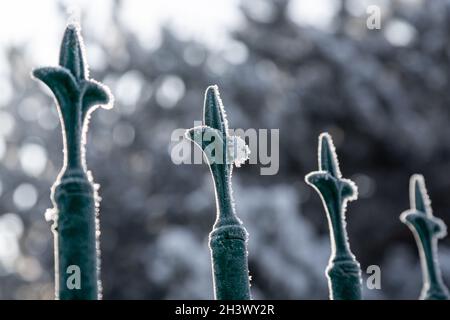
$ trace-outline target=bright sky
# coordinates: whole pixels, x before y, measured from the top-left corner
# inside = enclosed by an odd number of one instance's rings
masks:
[[[140,0],[124,0],[123,5],[124,9],[120,17],[131,29],[135,31],[142,43],[151,47],[158,43],[159,27],[164,23],[169,23],[182,38],[203,41],[215,48],[223,48],[227,42],[227,31],[242,23],[242,17],[239,8],[240,0],[191,0],[187,1],[167,0],[144,1]],[[58,6],[58,1],[52,0],[16,0],[12,1],[0,0],[0,49],[6,43],[26,43],[30,46],[27,54],[38,64],[43,65],[54,64],[57,58],[59,41],[64,27],[68,20],[70,14],[62,15]],[[60,2],[69,10],[83,12],[81,21],[83,29],[102,37],[107,33],[107,29],[110,24],[111,6],[111,0],[61,0]],[[321,27],[326,26],[335,8],[336,0],[293,0],[289,13],[294,20],[304,24],[311,24]],[[259,7],[268,7],[256,0],[245,3],[252,5],[257,11]],[[2,64],[2,58],[0,53],[0,72]]]
[[[131,29],[135,31],[142,42],[150,46],[158,42],[159,27],[166,22],[173,26],[180,37],[199,40],[215,45],[223,46],[226,30],[240,23],[241,16],[239,13],[238,0],[215,1],[203,0],[178,1],[174,0],[155,1],[127,0],[122,2],[124,9],[120,17]],[[10,1],[0,0],[0,48],[6,43],[28,43],[33,49],[33,60],[39,64],[54,64],[58,51],[59,40],[63,29],[69,18],[69,13],[65,16],[58,11],[58,2],[53,0],[18,0]],[[83,29],[100,36],[104,36],[110,23],[111,0],[65,0],[61,2],[67,7],[68,11],[83,11],[81,22]]]

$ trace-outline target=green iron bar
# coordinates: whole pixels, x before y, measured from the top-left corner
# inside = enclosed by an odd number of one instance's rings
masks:
[[[251,300],[248,265],[247,248],[248,234],[241,221],[237,216],[235,211],[231,183],[231,178],[233,166],[233,162],[238,166],[247,159],[249,151],[244,142],[240,138],[228,135],[228,124],[217,86],[211,86],[206,89],[203,116],[203,125],[189,129],[186,133],[186,137],[198,145],[203,151],[207,159],[214,180],[217,212],[217,217],[209,238],[209,242],[212,258],[212,264],[215,293],[215,298],[219,300]],[[238,147],[244,156],[239,159],[234,152]]]
[[[443,281],[439,265],[437,244],[438,240],[446,236],[446,225],[442,220],[433,216],[430,200],[426,188],[423,176],[415,174],[410,179],[410,203],[411,209],[402,213],[400,217],[401,221],[407,225],[413,233],[416,240],[419,251],[423,275],[423,286],[420,299],[433,300],[448,300],[450,297],[449,292]]]
[[[100,199],[97,194],[98,185],[94,184],[91,173],[87,171],[85,156],[85,146],[89,115],[100,105],[106,108],[111,108],[113,98],[108,88],[101,84],[89,78],[87,64],[85,60],[84,49],[79,27],[75,24],[69,24],[65,31],[60,50],[59,66],[38,68],[33,71],[33,76],[46,84],[54,94],[61,123],[64,146],[64,165],[52,188],[51,195],[52,202],[54,207],[50,211],[53,222],[52,229],[55,239],[55,294],[57,299],[84,299],[88,300],[101,298],[101,284],[99,278],[99,227],[98,214]]]
[[[351,251],[346,229],[345,214],[347,202],[357,199],[357,187],[351,180],[342,178],[334,146],[330,135],[326,133],[322,133],[319,138],[318,154],[319,166],[319,171],[312,172],[305,176],[305,181],[315,189],[319,194],[322,200],[327,216],[330,228],[330,236],[332,252],[326,272],[329,281],[330,299],[339,300],[361,300],[362,282],[360,265]]]

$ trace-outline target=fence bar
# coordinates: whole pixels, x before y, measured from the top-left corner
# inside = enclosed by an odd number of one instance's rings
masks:
[[[318,156],[319,164],[319,171],[312,172],[305,177],[305,181],[315,189],[319,194],[322,200],[329,221],[332,252],[326,272],[329,281],[330,299],[339,300],[357,300],[361,299],[361,286],[362,282],[360,265],[351,251],[346,230],[345,217],[346,206],[347,202],[357,199],[357,187],[351,180],[343,179],[340,171],[336,153],[331,136],[326,133],[322,133],[319,138]]]
[[[401,221],[407,225],[413,233],[418,246],[422,269],[423,277],[423,286],[420,299],[431,300],[448,300],[450,297],[449,292],[443,281],[439,264],[437,244],[438,240],[446,236],[446,225],[442,220],[433,216],[430,199],[428,195],[423,176],[415,174],[410,179],[410,201],[411,209],[402,213],[400,217]]]
[[[64,143],[64,165],[52,188],[51,197],[54,207],[50,211],[53,222],[52,228],[55,238],[55,294],[57,299],[97,299],[101,297],[101,287],[99,279],[99,227],[98,216],[99,198],[90,173],[86,170],[85,151],[85,142],[89,115],[100,105],[106,108],[112,106],[112,97],[108,89],[101,84],[89,78],[88,73],[88,67],[85,61],[84,50],[79,28],[76,24],[68,24],[61,45],[59,66],[38,68],[33,71],[34,77],[44,82],[51,90],[55,96],[61,123]]]
[[[230,141],[236,141],[228,135],[228,124],[217,86],[211,86],[206,90],[203,117],[203,126],[196,127],[188,130],[185,136],[201,147],[207,159],[214,180],[217,210],[217,217],[210,236],[210,247],[212,258],[213,277],[215,292],[215,298],[219,300],[245,300],[251,298],[250,293],[247,248],[248,235],[235,211],[231,185],[231,178],[233,166],[233,160],[230,156]]]

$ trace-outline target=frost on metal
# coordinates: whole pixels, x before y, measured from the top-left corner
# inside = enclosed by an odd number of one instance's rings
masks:
[[[360,265],[351,251],[346,229],[345,212],[348,201],[356,200],[358,195],[356,186],[351,180],[342,178],[334,145],[331,136],[327,133],[323,133],[319,136],[318,155],[318,161],[319,171],[309,173],[305,178],[306,183],[310,185],[317,191],[321,198],[326,212],[330,228],[330,238],[332,251],[329,263],[326,272],[329,282],[330,298],[338,300],[356,300],[361,299],[361,284],[362,282]]]
[[[55,236],[55,276],[56,298],[65,299],[96,299],[101,298],[101,289],[99,277],[99,243],[98,239],[100,233],[98,219],[100,198],[97,193],[98,185],[94,184],[92,174],[87,170],[85,156],[86,136],[90,114],[98,107],[112,108],[113,98],[108,88],[102,84],[89,78],[89,72],[85,57],[84,47],[80,32],[80,27],[74,23],[70,23],[66,28],[63,38],[60,51],[59,66],[53,67],[44,67],[33,70],[33,76],[46,84],[54,94],[61,124],[64,147],[64,164],[51,190],[51,197],[54,207],[46,211],[45,218],[53,221],[52,229]],[[70,289],[68,285],[71,274],[66,271],[71,264],[80,267],[81,285],[80,289]]]
[[[249,147],[248,147],[243,139],[238,136],[229,136],[227,139],[227,163],[234,163],[235,167],[239,167],[243,164],[249,159],[250,151]]]
[[[239,166],[248,158],[249,150],[242,139],[228,135],[228,123],[224,109],[217,86],[211,86],[206,89],[203,116],[203,125],[187,130],[186,137],[198,145],[203,151],[207,160],[214,181],[217,211],[216,220],[210,235],[210,247],[212,259],[213,279],[216,299],[222,300],[251,299],[249,278],[247,245],[248,235],[241,221],[236,215],[231,184],[231,180],[233,165]]]
[[[438,259],[438,251],[437,246],[438,240],[446,236],[447,232],[445,223],[440,219],[433,216],[430,199],[428,195],[423,176],[417,174],[410,177],[410,203],[411,209],[404,212],[400,215],[401,221],[407,225],[413,233],[418,246],[422,269],[423,277],[423,286],[420,298],[428,300],[448,300],[450,297],[449,292],[443,281]]]

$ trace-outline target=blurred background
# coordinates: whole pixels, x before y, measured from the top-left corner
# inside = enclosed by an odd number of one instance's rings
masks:
[[[412,173],[424,173],[436,216],[450,223],[450,108],[449,76],[450,72],[450,0],[354,0],[140,1],[136,0],[36,1],[1,1],[0,17],[0,299],[53,299],[53,236],[43,214],[50,206],[50,189],[62,165],[62,138],[55,105],[49,91],[29,77],[32,67],[57,64],[61,38],[69,16],[79,12],[92,77],[109,85],[116,99],[114,109],[94,112],[88,134],[87,163],[101,189],[101,245],[103,292],[106,299],[211,299],[213,295],[208,238],[215,216],[215,201],[210,173],[206,165],[174,165],[170,157],[170,135],[175,128],[189,128],[201,117],[204,89],[209,85],[218,83],[232,128],[280,129],[280,167],[277,176],[260,176],[260,165],[246,165],[234,171],[233,180],[237,211],[250,233],[249,257],[253,297],[260,299],[328,299],[328,289],[324,272],[330,253],[327,221],[318,195],[304,183],[304,175],[317,168],[317,137],[323,130],[333,134],[344,176],[353,179],[359,187],[360,199],[349,204],[347,218],[351,246],[361,265],[365,279],[368,265],[381,266],[381,290],[363,290],[366,299],[417,299],[422,282],[417,248],[411,233],[398,219],[401,212],[409,208],[408,181]],[[445,280],[450,285],[450,239],[440,241],[440,258]],[[381,30],[369,30],[366,26],[368,4],[381,8]]]

